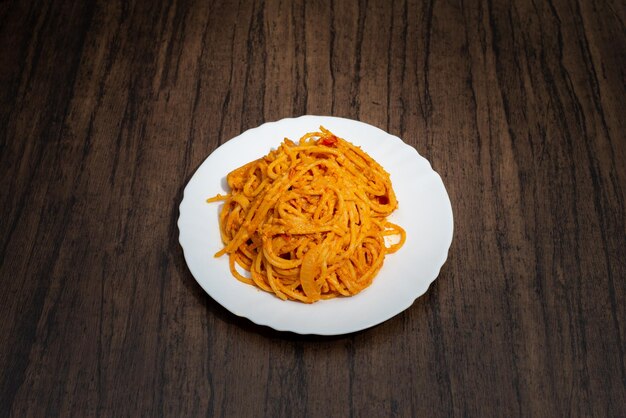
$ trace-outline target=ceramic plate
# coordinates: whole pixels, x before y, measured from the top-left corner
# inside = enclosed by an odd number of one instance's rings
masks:
[[[189,269],[202,288],[216,301],[234,314],[281,331],[289,331],[301,334],[336,335],[358,331],[378,324],[407,309],[434,281],[447,257],[453,234],[453,220],[450,200],[440,177],[414,148],[382,130],[359,121],[325,116],[303,116],[269,123],[247,131],[220,146],[202,163],[185,188],[178,223],[180,234],[179,238]],[[320,125],[363,149],[389,172],[400,207],[388,218],[406,229],[406,243],[397,253],[387,255],[383,266],[371,286],[355,296],[324,300],[311,304],[281,300],[275,296],[238,281],[230,274],[227,256],[214,259],[213,254],[222,248],[218,220],[219,203],[206,204],[206,198],[227,192],[225,177],[230,171],[277,148],[285,137],[296,141],[305,133],[318,130]]]

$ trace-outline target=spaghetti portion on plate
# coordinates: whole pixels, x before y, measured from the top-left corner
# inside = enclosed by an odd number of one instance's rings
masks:
[[[389,175],[381,166],[361,149],[320,127],[320,131],[307,133],[296,143],[286,138],[276,150],[229,173],[226,178],[231,192],[213,197],[206,202],[224,201],[219,218],[221,238],[225,247],[214,256],[228,255],[231,273],[239,280],[274,294],[284,300],[293,300],[309,303],[340,296],[353,296],[369,286],[382,266],[386,254],[395,252],[405,243],[405,230],[386,219],[398,206]]]

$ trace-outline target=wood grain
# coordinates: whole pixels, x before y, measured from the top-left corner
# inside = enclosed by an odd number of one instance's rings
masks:
[[[626,404],[626,146],[625,127],[626,9],[623,2],[570,0],[528,1],[290,1],[47,2],[0,2],[0,388],[0,416],[412,416],[621,416]],[[448,260],[431,289],[405,312],[375,328],[350,335],[324,338],[276,332],[230,314],[204,293],[187,270],[177,239],[178,206],[185,183],[210,152],[233,136],[265,122],[304,114],[332,115],[362,120],[399,136],[430,160],[445,182],[454,208],[455,236]]]

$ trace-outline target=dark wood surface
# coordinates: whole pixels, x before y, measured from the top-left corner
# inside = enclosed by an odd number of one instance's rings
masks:
[[[626,9],[623,1],[359,1],[70,2],[0,1],[0,416],[300,416],[373,417],[461,416],[484,417],[624,416],[626,412],[626,87]],[[361,120],[401,137],[432,162],[448,189],[455,217],[455,234],[448,260],[431,289],[403,313],[374,328],[350,335],[326,338],[277,332],[229,314],[202,291],[186,267],[178,241],[177,216],[183,188],[196,168],[219,144],[260,123],[303,114],[333,115]]]

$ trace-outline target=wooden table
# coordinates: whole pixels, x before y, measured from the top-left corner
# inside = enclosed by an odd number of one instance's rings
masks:
[[[369,1],[266,1],[226,2],[2,2],[0,14],[0,416],[226,416],[413,417],[452,416],[493,417],[623,416],[626,410],[626,87],[626,9],[621,1],[407,2]],[[455,232],[449,258],[431,289],[403,313],[372,329],[338,337],[316,337],[277,332],[234,316],[206,295],[188,271],[178,242],[177,217],[183,188],[196,168],[218,145],[263,122],[304,114],[334,115],[364,121],[401,137],[431,161],[444,180],[454,208]]]

